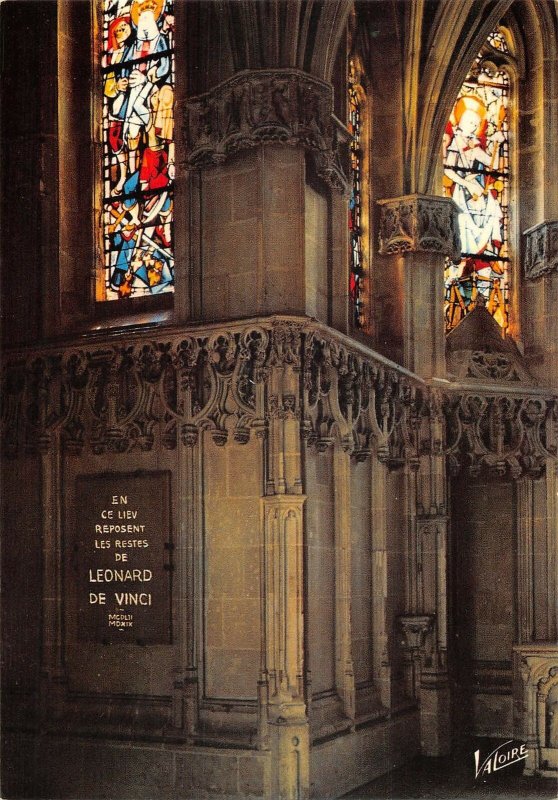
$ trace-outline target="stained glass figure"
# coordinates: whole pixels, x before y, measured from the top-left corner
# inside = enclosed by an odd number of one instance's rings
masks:
[[[362,171],[361,128],[361,105],[357,88],[354,81],[354,71],[351,67],[348,94],[348,128],[351,135],[350,146],[350,188],[349,211],[350,261],[350,285],[349,289],[352,302],[354,323],[357,328],[363,328],[364,322],[362,295],[363,291],[362,234],[362,197],[361,193]]]
[[[173,221],[175,158],[173,105],[174,101],[174,17],[172,0],[101,0],[103,47],[101,62],[103,90],[102,135],[103,159],[103,223],[105,295],[102,299],[110,300],[159,294],[174,290]]]
[[[508,44],[506,38],[504,34],[501,30],[497,30],[490,34],[487,41],[489,45],[498,51],[506,53],[510,52]]]
[[[477,59],[462,87],[452,110],[443,140],[444,192],[455,201],[459,209],[459,229],[461,240],[461,260],[457,265],[447,260],[445,272],[445,305],[446,331],[453,329],[469,311],[482,301],[504,331],[508,325],[509,267],[509,113],[510,79],[504,67],[499,66],[483,52]],[[502,52],[508,47],[503,34],[496,32],[489,37],[488,44]]]

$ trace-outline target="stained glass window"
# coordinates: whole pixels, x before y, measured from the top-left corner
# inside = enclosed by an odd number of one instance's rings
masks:
[[[444,173],[444,193],[455,201],[459,209],[459,228],[461,240],[461,261],[457,264],[447,261],[445,272],[445,306],[446,330],[450,332],[478,303],[483,303],[504,330],[508,327],[509,301],[509,197],[510,189],[509,124],[510,78],[501,54],[509,53],[505,35],[497,30],[488,39],[486,46],[476,60],[458,95],[445,130],[443,149]]]
[[[102,144],[103,174],[102,179],[104,278],[105,291],[102,299],[110,300],[172,292],[174,283],[173,216],[175,158],[173,105],[174,101],[174,20],[172,0],[99,0],[102,5],[102,55],[101,62],[103,93],[102,120]]]
[[[354,68],[351,63],[348,93],[348,128],[351,135],[350,146],[350,188],[349,211],[350,263],[350,295],[352,302],[354,323],[357,328],[362,328],[364,324],[363,305],[363,295],[362,226],[362,196],[361,192],[362,180],[361,104],[358,90],[354,76]]]

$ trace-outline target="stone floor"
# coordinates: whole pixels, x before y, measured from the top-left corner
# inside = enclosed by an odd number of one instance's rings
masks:
[[[525,800],[530,797],[539,800],[558,800],[558,779],[536,779],[522,775],[523,763],[517,764],[504,769],[485,780],[475,780],[475,769],[472,749],[463,756],[457,755],[446,758],[420,758],[353,791],[344,797],[363,799],[374,798],[390,800],[463,800]]]

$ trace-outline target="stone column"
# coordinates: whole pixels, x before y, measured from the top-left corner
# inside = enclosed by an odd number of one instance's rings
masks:
[[[335,521],[335,597],[336,685],[343,703],[344,711],[348,718],[355,721],[355,685],[352,652],[351,629],[351,504],[350,454],[336,442],[334,453]]]
[[[378,201],[381,211],[379,254],[391,257],[391,274],[399,276],[399,285],[392,296],[392,306],[403,309],[400,321],[401,331],[393,331],[393,335],[402,340],[404,367],[426,378],[435,376],[443,377],[445,373],[445,348],[443,311],[444,297],[444,265],[446,257],[458,259],[460,244],[457,222],[458,209],[453,200],[441,197],[414,194],[406,196]]]
[[[374,680],[378,682],[382,705],[388,710],[391,706],[391,666],[388,645],[389,637],[388,602],[388,560],[387,551],[388,543],[386,493],[388,467],[373,454],[371,465],[371,512],[372,534],[372,592],[373,668]]]
[[[192,213],[199,216],[199,231],[192,216],[189,249],[191,255],[190,302],[192,315],[207,321],[280,313],[309,315],[327,323],[333,315],[328,291],[331,268],[328,251],[331,242],[332,194],[341,195],[346,186],[338,151],[347,133],[333,116],[333,86],[301,71],[287,68],[242,71],[202,95],[190,98],[184,108],[183,144],[185,156],[184,167],[192,174]],[[336,253],[343,249],[347,234],[333,236]],[[334,316],[344,330],[342,309],[337,309]],[[348,275],[343,283],[346,296]]]
[[[303,693],[303,563],[302,510],[305,498],[301,495],[277,495],[263,498],[264,557],[265,562],[264,583],[266,662],[268,689],[268,714],[267,729],[272,758],[271,797],[283,800],[295,800],[309,796],[309,729]]]
[[[430,401],[430,411],[427,422],[423,419],[421,437],[424,444],[416,464],[412,463],[406,468],[409,496],[409,595],[407,599],[407,614],[401,618],[408,635],[424,618],[431,622],[423,629],[421,644],[407,642],[405,654],[409,683],[420,705],[422,747],[424,755],[439,756],[448,753],[451,745],[449,682],[447,670],[448,610],[448,528],[446,496],[447,492],[444,444],[444,422],[440,399],[434,391]]]
[[[522,333],[525,342],[526,354],[529,358],[529,369],[546,385],[555,385],[558,380],[558,319],[556,315],[556,309],[558,302],[558,220],[543,222],[525,231],[525,246]]]
[[[309,770],[310,735],[306,704],[304,694],[304,636],[303,509],[305,497],[302,493],[302,461],[300,431],[300,326],[287,322],[277,324],[272,328],[266,403],[267,435],[266,495],[262,500],[262,597],[264,632],[262,671],[259,689],[260,713],[260,746],[271,749],[271,800],[303,800],[309,796],[310,775]]]
[[[62,462],[59,437],[54,433],[40,438],[38,442],[41,464],[41,495],[43,515],[42,549],[43,555],[43,603],[42,676],[46,681],[58,683],[64,679],[63,655],[62,558],[61,502],[63,497],[62,478]]]
[[[533,588],[534,584],[533,545],[533,481],[529,478],[524,478],[517,482],[517,516],[518,538],[517,572],[518,640],[519,644],[530,642],[533,638],[534,626],[534,605]]]
[[[546,529],[546,560],[547,570],[546,593],[547,624],[546,637],[549,641],[558,641],[558,579],[557,575],[558,565],[558,464],[555,459],[548,458],[546,465],[547,498]],[[538,576],[535,575],[535,586],[538,586]]]
[[[183,430],[182,441],[178,444],[177,465],[177,480],[179,509],[176,554],[176,583],[178,590],[177,640],[180,654],[180,661],[174,669],[173,682],[173,727],[191,740],[198,726],[198,673],[195,654],[195,641],[194,622],[199,611],[195,604],[197,560],[195,554],[199,546],[200,518],[200,447],[196,436],[189,439]]]
[[[421,676],[426,635],[432,630],[434,615],[424,615],[410,614],[398,616],[398,622],[403,635],[402,641],[405,657],[406,688],[409,695],[419,701],[420,697]]]

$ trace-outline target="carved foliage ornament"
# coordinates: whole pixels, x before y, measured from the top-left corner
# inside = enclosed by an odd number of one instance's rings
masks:
[[[140,339],[126,346],[110,343],[60,352],[44,351],[31,356],[15,355],[6,362],[2,391],[2,442],[5,455],[14,457],[24,449],[46,453],[56,435],[69,453],[79,453],[86,444],[96,453],[152,449],[157,442],[168,449],[197,443],[200,431],[208,430],[217,446],[230,440],[247,443],[252,433],[263,436],[273,420],[297,420],[307,445],[323,451],[336,440],[359,461],[373,452],[392,469],[406,464],[417,470],[421,456],[446,452],[451,473],[466,469],[474,475],[485,469],[496,475],[539,475],[549,457],[556,459],[558,435],[558,399],[525,392],[520,395],[441,391],[429,387],[317,323],[292,319],[272,318],[265,322],[209,331],[198,330],[159,341]]]
[[[191,98],[187,103],[184,128],[184,135],[187,152],[186,166],[197,167],[222,163],[232,153],[268,142],[303,146],[312,154],[318,175],[335,188],[346,192],[347,182],[342,166],[341,147],[348,139],[348,132],[332,117],[333,99],[331,86],[304,73],[294,70],[260,70],[240,73],[222,83],[206,94]]]
[[[257,396],[265,378],[264,363],[270,351],[270,334],[258,325],[240,331],[188,336],[165,342],[141,342],[126,347],[110,346],[88,350],[72,350],[63,354],[44,354],[27,362],[20,360],[7,365],[4,375],[2,426],[4,454],[16,456],[24,444],[28,451],[47,451],[54,433],[59,434],[66,450],[76,454],[87,442],[94,452],[125,452],[131,449],[151,450],[158,435],[164,447],[175,448],[179,437],[184,444],[194,445],[201,429],[209,429],[216,444],[225,444],[230,434],[240,443],[247,442],[251,430],[263,426],[263,394]]]
[[[446,420],[446,440],[449,470],[454,475],[466,468],[471,476],[477,476],[484,470],[495,476],[509,476],[515,479],[525,474],[534,477],[539,477],[545,466],[546,459],[557,456],[558,412],[556,399],[536,396],[513,397],[501,395],[493,396],[484,396],[480,394],[448,394],[445,399],[444,408]]]
[[[551,221],[542,223],[529,229],[525,233],[526,246],[525,253],[525,278],[533,280],[558,269],[558,221]]]
[[[467,377],[492,380],[502,380],[519,381],[520,377],[518,370],[512,359],[501,353],[487,353],[483,351],[474,351],[471,356],[468,366]]]
[[[432,252],[439,253],[452,259],[458,261],[460,257],[460,240],[457,219],[458,209],[453,200],[447,198],[415,194],[403,197],[378,201],[381,210],[379,244],[379,253],[388,254],[411,252]]]
[[[389,367],[352,351],[342,344],[316,331],[306,334],[304,352],[304,413],[302,433],[308,444],[323,452],[338,436],[344,449],[358,460],[363,460],[372,453],[373,444],[380,460],[394,468],[407,462],[418,467],[418,456],[428,435],[426,400],[423,387]]]

